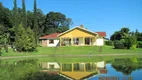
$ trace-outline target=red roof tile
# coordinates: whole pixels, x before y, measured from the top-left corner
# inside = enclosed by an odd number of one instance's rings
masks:
[[[106,36],[106,32],[95,32],[99,34],[99,36],[104,37]]]
[[[57,38],[57,34],[58,35],[61,33],[54,33],[40,37],[40,39],[44,39],[51,38]]]
[[[107,70],[105,69],[101,69],[99,70],[100,74],[107,74]]]

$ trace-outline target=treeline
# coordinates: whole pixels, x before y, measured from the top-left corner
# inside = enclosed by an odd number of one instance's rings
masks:
[[[134,33],[134,31],[130,32],[130,29],[125,27],[123,28],[122,28],[118,31],[116,31],[111,35],[110,40],[112,40],[108,43],[111,44],[113,43],[114,47],[118,49],[129,49],[142,48],[142,32],[139,32],[137,29]]]
[[[72,22],[71,18],[68,18],[63,14],[59,12],[50,12],[45,15],[42,11],[41,9],[37,9],[36,0],[34,0],[34,2],[33,11],[26,10],[25,0],[22,0],[22,8],[19,8],[18,9],[16,0],[13,1],[14,5],[14,6],[12,10],[10,10],[7,8],[5,8],[0,2],[0,45],[3,46],[7,47],[7,45],[12,45],[12,49],[13,48],[18,51],[34,51],[38,45],[38,41],[39,37],[44,35],[56,32],[60,33],[65,31],[69,29],[69,27],[72,23]]]

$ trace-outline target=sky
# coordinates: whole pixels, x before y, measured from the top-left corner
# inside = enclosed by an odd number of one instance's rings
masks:
[[[109,38],[114,32],[119,30],[123,27],[127,27],[128,28],[132,31],[135,31],[137,28],[139,32],[142,32],[142,0],[37,0],[37,8],[40,8],[43,12],[45,14],[49,13],[50,11],[59,12],[60,12],[66,15],[66,17],[71,18],[72,18],[73,23],[70,28],[72,28],[76,26],[84,25],[84,27],[91,31],[97,32],[100,31],[105,31],[107,35],[106,37]],[[12,9],[13,7],[13,0],[0,0],[3,4],[3,6],[8,7],[6,8]],[[25,0],[26,5],[26,9],[29,10],[33,11],[33,6],[34,0]],[[20,7],[22,6],[22,0],[17,0],[17,6]]]

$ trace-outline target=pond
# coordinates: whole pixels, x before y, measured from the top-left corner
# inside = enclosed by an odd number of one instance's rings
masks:
[[[66,76],[67,79],[73,79],[78,80],[82,79],[93,80],[141,80],[142,78],[142,76],[140,76],[142,73],[142,59],[140,58],[127,58],[123,59],[116,59],[108,61],[91,62],[74,62],[58,63],[54,64],[54,67],[53,66],[53,62],[51,63],[49,62],[43,63],[46,64],[50,65],[52,64],[52,68],[48,67],[49,66],[44,66],[44,68],[49,68],[47,69],[53,71],[53,68],[56,66],[56,70],[58,69],[58,71],[61,75]],[[58,64],[58,67],[57,66]]]
[[[101,61],[83,62],[40,62],[39,64],[37,59],[34,59],[20,60],[13,63],[9,63],[4,61],[0,61],[0,80],[39,80],[73,80],[95,80],[142,80],[142,58],[125,58],[121,59],[115,59],[107,61]],[[19,73],[20,70],[20,75]]]
[[[141,73],[142,75],[142,67],[141,69],[137,69],[130,74],[128,75],[123,74],[123,72],[118,71],[114,68],[113,68],[111,64],[106,64],[106,69],[108,70],[106,74],[101,74],[95,75],[92,77],[86,80],[141,80],[142,78]]]
[[[111,62],[113,63],[107,63],[106,66],[107,73],[103,74],[98,74],[91,77],[86,80],[142,80],[142,59],[132,58],[134,59],[117,59],[113,61]]]

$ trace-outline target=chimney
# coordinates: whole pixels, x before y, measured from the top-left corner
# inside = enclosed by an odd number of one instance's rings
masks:
[[[82,25],[79,26],[82,28],[84,28],[84,26]]]

